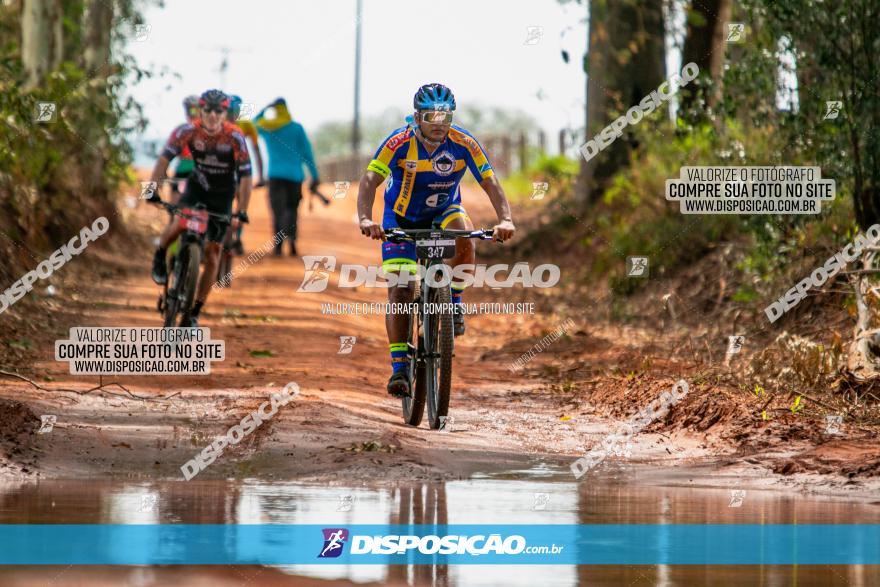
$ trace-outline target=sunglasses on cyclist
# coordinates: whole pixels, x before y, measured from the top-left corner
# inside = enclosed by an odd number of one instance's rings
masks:
[[[451,124],[453,116],[452,111],[426,111],[421,113],[421,121],[430,124]]]
[[[226,109],[222,107],[206,107],[201,109],[207,113],[215,113],[220,114],[226,112]]]

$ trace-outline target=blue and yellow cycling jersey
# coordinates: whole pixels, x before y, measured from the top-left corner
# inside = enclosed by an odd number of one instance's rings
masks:
[[[383,216],[383,225],[387,225],[398,215],[414,222],[422,222],[431,219],[452,205],[460,203],[459,185],[467,167],[477,180],[481,181],[494,175],[494,171],[478,141],[465,129],[452,124],[446,139],[430,155],[409,126],[398,128],[382,143],[367,169],[387,179],[385,194],[385,210]]]

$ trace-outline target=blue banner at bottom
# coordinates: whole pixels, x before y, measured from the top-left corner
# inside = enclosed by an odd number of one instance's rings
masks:
[[[623,525],[355,525],[343,526],[266,524],[260,525],[0,525],[0,565],[109,565],[352,564],[503,564],[606,565],[771,565],[818,564],[829,565],[880,564],[880,525],[655,525],[645,524]]]

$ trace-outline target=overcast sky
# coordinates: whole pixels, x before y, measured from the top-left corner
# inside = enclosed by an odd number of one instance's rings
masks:
[[[452,87],[459,104],[476,103],[522,109],[532,115],[551,134],[550,144],[555,146],[555,133],[564,126],[582,126],[585,78],[580,63],[586,44],[584,4],[546,0],[515,2],[507,0],[364,0],[361,102],[361,115],[377,114],[390,107],[408,109],[417,86],[435,80]],[[287,1],[275,0],[166,0],[164,7],[152,6],[143,14],[150,29],[148,39],[127,46],[142,67],[170,71],[180,75],[144,81],[131,89],[151,124],[144,138],[163,137],[182,120],[181,100],[185,95],[220,85],[221,45],[230,49],[226,89],[261,107],[279,95],[286,97],[293,116],[311,130],[326,121],[352,119],[353,106],[356,0]],[[543,27],[539,42],[526,45],[529,27]],[[562,49],[568,50],[572,61],[566,65],[560,55]]]

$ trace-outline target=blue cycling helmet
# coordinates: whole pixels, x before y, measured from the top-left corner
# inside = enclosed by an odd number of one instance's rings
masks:
[[[237,95],[230,95],[229,100],[228,115],[232,120],[236,120],[240,113],[242,102],[242,98]]]
[[[416,93],[413,100],[413,105],[416,110],[444,110],[453,111],[457,108],[454,96],[451,90],[447,87],[438,83],[430,83],[420,87]]]

